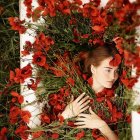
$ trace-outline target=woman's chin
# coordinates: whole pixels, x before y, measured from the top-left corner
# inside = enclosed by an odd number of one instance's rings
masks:
[[[111,83],[107,84],[103,87],[108,88],[112,88],[113,84],[109,84]]]

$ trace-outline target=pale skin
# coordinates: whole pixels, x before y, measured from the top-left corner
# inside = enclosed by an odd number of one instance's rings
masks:
[[[116,134],[112,131],[105,121],[104,121],[96,114],[95,114],[89,106],[89,96],[85,96],[86,94],[84,93],[77,97],[77,99],[73,100],[73,96],[70,102],[66,107],[64,111],[62,112],[62,116],[66,119],[73,117],[77,117],[75,124],[76,126],[77,124],[77,128],[86,128],[93,129],[95,128],[100,130],[103,135],[108,139],[106,140],[118,140],[118,138]],[[96,67],[93,65],[91,65],[91,73],[92,71],[93,82],[92,89],[97,93],[101,91],[105,88],[111,88],[114,83],[118,78],[118,66],[114,67],[115,66],[110,66],[109,63],[112,59],[112,57],[107,57],[109,58],[104,59],[98,67]],[[87,109],[89,110],[89,114],[82,113]]]

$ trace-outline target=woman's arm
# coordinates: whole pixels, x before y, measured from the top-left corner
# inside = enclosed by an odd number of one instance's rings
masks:
[[[108,139],[106,140],[118,140],[118,138],[116,134],[112,131],[105,121],[104,121],[97,115],[91,110],[91,106],[89,109],[90,114],[82,114],[84,113],[79,114],[77,119],[75,125],[77,125],[77,128],[84,128],[95,129],[99,129],[103,135]]]
[[[105,137],[107,137],[108,140],[118,140],[118,136],[113,132],[107,124],[105,121],[103,127],[99,128],[99,129]]]

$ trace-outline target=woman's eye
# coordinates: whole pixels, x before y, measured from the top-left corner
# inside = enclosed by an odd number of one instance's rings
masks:
[[[105,71],[109,72],[112,70],[109,69]]]

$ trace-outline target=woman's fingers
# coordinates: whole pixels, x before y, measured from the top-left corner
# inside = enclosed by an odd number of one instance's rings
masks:
[[[80,108],[80,113],[81,113],[88,109],[90,107],[88,106],[85,107],[81,109]]]
[[[74,101],[74,97],[75,96],[71,95],[70,103]]]
[[[90,96],[87,96],[85,97],[78,102],[78,104],[82,105],[80,104],[82,104],[90,98],[88,97]],[[89,101],[90,101],[91,100],[89,100]]]
[[[85,125],[85,122],[81,121],[82,122],[76,122],[73,124],[78,125]]]
[[[78,117],[82,117],[86,118],[89,117],[89,114],[80,113],[78,116]]]
[[[77,116],[76,122],[80,122],[84,121],[85,123],[86,119],[87,118],[78,117]]]
[[[81,109],[87,106],[90,102],[90,100],[87,100],[87,101],[80,105],[80,107]]]
[[[89,107],[89,112],[96,117],[98,117],[98,115],[92,111],[91,107]]]
[[[78,102],[84,97],[85,93],[86,92],[82,93],[80,96],[79,95],[75,101]]]

